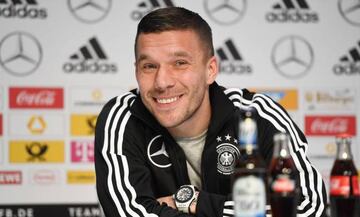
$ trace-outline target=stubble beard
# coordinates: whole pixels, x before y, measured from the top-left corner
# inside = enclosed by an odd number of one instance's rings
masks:
[[[187,107],[181,112],[178,114],[170,114],[174,111],[169,111],[169,113],[157,114],[151,107],[150,103],[144,103],[147,108],[150,112],[162,126],[168,129],[176,128],[177,127],[189,120],[197,113],[201,106],[205,98],[206,90],[202,90],[200,91],[204,93],[203,94],[198,96],[195,94],[193,98],[192,96],[189,100],[195,102]],[[170,116],[168,117],[162,118],[165,116]],[[175,111],[175,113],[177,112],[179,111]],[[175,110],[177,109],[176,107]]]

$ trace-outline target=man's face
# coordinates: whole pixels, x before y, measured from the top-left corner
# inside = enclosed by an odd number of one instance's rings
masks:
[[[136,76],[140,91],[141,97],[145,105],[161,124],[168,129],[188,126],[197,121],[203,120],[203,116],[210,115],[210,112],[200,112],[210,110],[204,108],[210,106],[208,94],[208,87],[215,79],[217,72],[216,60],[215,57],[207,58],[204,47],[199,40],[199,38],[193,31],[189,30],[175,31],[176,30],[157,33],[140,34],[137,42],[136,71]]]

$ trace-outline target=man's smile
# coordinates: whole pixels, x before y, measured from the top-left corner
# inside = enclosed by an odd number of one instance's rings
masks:
[[[167,104],[175,102],[181,97],[179,96],[174,96],[176,97],[164,98],[155,98],[156,102],[160,104]]]

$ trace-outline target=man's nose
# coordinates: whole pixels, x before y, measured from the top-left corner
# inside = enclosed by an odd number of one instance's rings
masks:
[[[170,69],[168,69],[164,66],[160,66],[155,76],[155,88],[159,90],[164,90],[175,85],[175,79]]]

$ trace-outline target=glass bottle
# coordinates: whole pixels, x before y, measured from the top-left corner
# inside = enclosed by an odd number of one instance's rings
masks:
[[[289,150],[290,140],[288,134],[283,133],[279,133],[274,135],[274,147],[273,156],[270,164],[269,171],[269,186],[270,202],[272,214],[273,217],[295,217],[297,212],[297,206],[299,198],[298,178],[298,174],[294,163]]]
[[[237,159],[232,177],[232,195],[234,203],[234,217],[264,217],[266,210],[266,169],[265,164],[258,150],[257,139],[257,126],[254,117],[254,111],[250,110],[244,113],[239,122],[239,136],[238,140],[239,142],[240,158]]]
[[[358,173],[354,164],[351,149],[351,136],[343,134],[336,137],[337,152],[335,161],[331,171],[330,182],[330,199],[331,217],[360,217],[360,194],[358,178]]]

